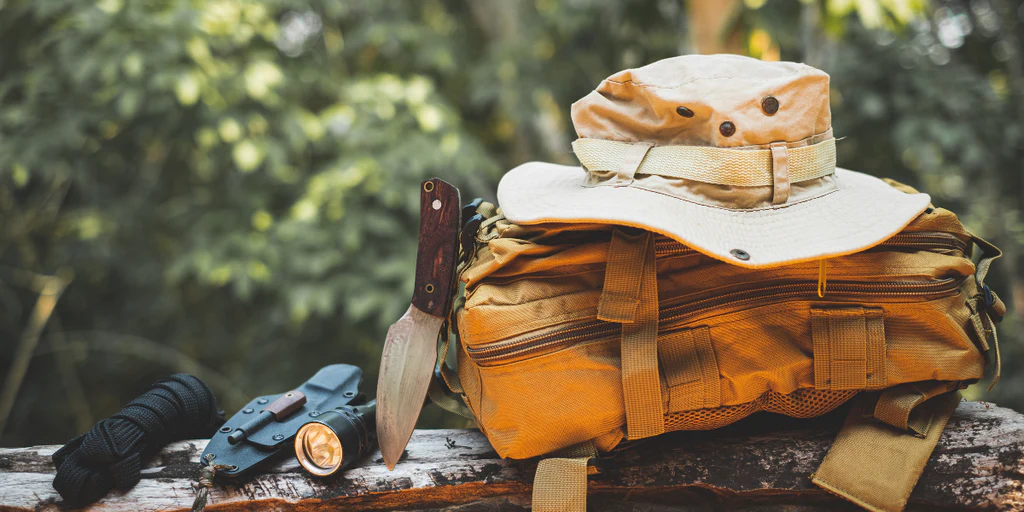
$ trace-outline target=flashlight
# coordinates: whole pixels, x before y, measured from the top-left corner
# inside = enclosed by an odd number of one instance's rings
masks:
[[[376,439],[375,413],[376,401],[372,401],[366,404],[357,406],[341,406],[318,415],[315,420],[305,423],[297,432],[294,443],[296,456],[301,466],[308,472],[316,476],[327,476],[347,467],[373,449]]]

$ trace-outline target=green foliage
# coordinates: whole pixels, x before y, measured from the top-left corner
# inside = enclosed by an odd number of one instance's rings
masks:
[[[1004,354],[1004,378],[991,394],[982,386],[971,387],[967,396],[995,400],[1015,408],[1024,407],[1024,373],[1017,358],[1024,357],[1024,333],[1020,325],[1021,298],[1024,291],[1021,268],[1024,227],[1020,214],[1024,201],[1024,184],[1022,170],[1024,84],[1022,80],[1020,49],[1008,55],[999,50],[1018,38],[1020,3],[980,1],[950,2],[908,18],[888,18],[885,24],[895,23],[896,31],[867,29],[862,25],[828,18],[835,3],[829,0],[823,13],[825,26],[842,26],[842,38],[817,36],[812,52],[794,35],[801,32],[797,16],[782,17],[775,13],[748,12],[751,24],[763,27],[782,43],[783,58],[799,60],[805,53],[815,64],[831,73],[833,112],[839,165],[903,181],[931,194],[933,204],[955,211],[970,230],[1000,246],[1006,255],[996,263],[987,281],[1012,308],[999,328]]]
[[[420,180],[438,175],[462,188],[464,198],[489,197],[503,171],[530,159],[572,163],[569,105],[614,71],[692,50],[685,2],[426,0],[421,2],[256,0],[0,0],[0,337],[0,368],[7,369],[36,297],[31,275],[73,270],[75,277],[50,320],[1,440],[6,446],[62,441],[90,421],[109,414],[160,375],[184,369],[209,381],[230,411],[252,394],[289,389],[329,362],[350,362],[366,369],[366,389],[372,394],[384,329],[404,311],[411,293]],[[1004,244],[1021,244],[1020,115],[1013,105],[1021,92],[1007,61],[993,58],[992,48],[1017,24],[972,33],[960,49],[936,45],[933,33],[940,11],[925,1],[760,1],[747,1],[733,28],[759,56],[770,45],[790,60],[809,60],[833,74],[835,119],[842,165],[910,182],[932,193],[936,202],[964,213],[970,226]],[[89,406],[76,408],[66,397],[80,380]],[[998,268],[994,289],[1008,291],[1016,272]],[[448,421],[434,410],[423,420],[426,426]],[[1005,395],[1019,406],[1024,396]]]

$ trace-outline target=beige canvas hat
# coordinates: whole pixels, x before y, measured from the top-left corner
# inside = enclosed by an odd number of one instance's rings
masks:
[[[689,55],[662,60],[643,67],[615,73],[572,107],[572,119],[579,138],[571,146],[582,167],[530,162],[505,174],[498,187],[498,201],[506,218],[521,225],[548,222],[591,222],[633,226],[661,233],[712,257],[744,267],[768,267],[847,254],[867,249],[891,237],[927,208],[930,200],[926,194],[904,194],[875,177],[835,167],[835,139],[832,134],[828,74],[806,65],[787,62],[766,62],[734,55]]]

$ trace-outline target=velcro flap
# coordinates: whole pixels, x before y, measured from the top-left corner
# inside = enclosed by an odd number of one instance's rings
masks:
[[[870,418],[870,396],[864,396],[855,403],[834,442],[812,479],[813,483],[872,512],[901,512],[927,463],[947,422],[960,400],[959,393],[953,392],[939,395],[924,402],[917,407],[928,426],[923,436],[919,437],[894,429]]]
[[[706,408],[712,408],[721,406],[719,370],[708,327],[703,326],[665,335],[659,342],[659,356],[667,389],[668,411],[674,412]]]
[[[811,310],[814,363],[815,388],[833,390],[866,389],[880,389],[885,387],[887,382],[885,369],[886,351],[883,310],[876,308],[851,307],[847,308],[816,308]]]

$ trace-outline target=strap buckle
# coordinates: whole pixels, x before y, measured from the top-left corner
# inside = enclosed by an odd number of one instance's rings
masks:
[[[994,322],[998,323],[1002,321],[1003,316],[995,306],[997,301],[995,294],[986,283],[982,288],[982,297],[987,311]]]

